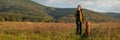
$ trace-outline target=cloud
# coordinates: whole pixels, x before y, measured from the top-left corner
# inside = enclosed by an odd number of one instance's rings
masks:
[[[75,7],[73,8],[77,7],[78,4],[82,4],[82,7],[88,9],[96,11],[104,12],[109,11],[116,12],[120,12],[120,0],[32,0],[38,2],[45,5],[57,7],[63,7],[61,8],[65,7],[64,8],[66,7],[68,8]]]
[[[110,11],[114,11],[112,12],[117,11],[120,12],[117,10],[112,10],[117,8],[118,10],[120,7],[120,1],[118,0],[114,0],[110,1],[104,0],[103,1],[99,0],[100,1],[91,1],[91,4],[89,4],[89,2],[84,3],[84,5],[88,5],[83,7],[86,7],[84,8],[92,9],[96,11],[103,11],[101,12]]]

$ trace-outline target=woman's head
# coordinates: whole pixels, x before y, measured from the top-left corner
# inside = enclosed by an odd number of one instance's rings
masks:
[[[78,5],[77,10],[80,11],[82,10],[81,5]]]

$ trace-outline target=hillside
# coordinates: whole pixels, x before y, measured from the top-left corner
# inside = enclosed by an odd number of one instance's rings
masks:
[[[55,11],[50,11],[52,12],[48,14],[52,16],[56,19],[57,22],[75,22],[73,15],[75,13],[76,9],[77,8],[56,8]],[[104,13],[96,12],[91,10],[83,9],[83,12],[84,18],[86,21],[97,22],[106,22],[115,21],[119,21],[119,19],[108,16],[103,14]]]
[[[55,20],[50,16],[48,15],[46,11],[45,11],[47,7],[43,5],[37,3],[30,0],[0,0],[0,6],[1,4],[0,9],[0,21],[26,21],[39,22],[47,22]]]
[[[37,3],[33,1],[29,0],[0,0],[0,21],[18,21],[27,22],[25,21],[34,22],[74,22],[74,19],[72,15],[75,13],[76,9],[77,8],[58,8],[50,7],[40,4]],[[88,20],[94,22],[105,22],[114,21],[118,21],[118,19],[107,16],[102,14],[98,12],[90,11],[92,10],[83,9],[83,13],[84,13],[85,20]]]
[[[108,12],[110,13],[106,13],[104,14],[115,18],[120,18],[120,13],[114,13]]]
[[[64,16],[71,15],[75,12],[76,9],[74,8],[54,8],[54,10],[50,10],[50,12],[48,12],[48,14],[56,19],[60,19],[59,18]]]

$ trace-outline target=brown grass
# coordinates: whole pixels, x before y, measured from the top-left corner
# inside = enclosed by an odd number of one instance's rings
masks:
[[[40,23],[26,22],[0,22],[0,33],[3,34],[17,35],[22,35],[20,34],[28,35],[28,36],[32,34],[47,35],[54,38],[52,38],[50,39],[55,39],[55,38],[54,37],[58,37],[57,39],[62,39],[63,38],[67,40],[71,39],[72,40],[71,37],[75,40],[75,39],[79,39],[79,38],[74,36],[77,36],[75,34],[75,30],[76,28],[74,23]],[[96,40],[94,39],[103,40],[101,39],[105,40],[109,40],[110,39],[112,40],[115,39],[113,40],[120,39],[119,36],[120,38],[120,30],[119,32],[120,28],[120,23],[118,22],[113,23],[115,22],[107,22],[105,23],[92,23],[90,24],[91,30],[90,39],[89,40],[91,39]],[[83,25],[83,29],[85,26],[86,25]],[[60,36],[62,37],[60,38],[59,37]],[[5,35],[1,35],[3,36]],[[24,37],[23,38],[24,40]]]

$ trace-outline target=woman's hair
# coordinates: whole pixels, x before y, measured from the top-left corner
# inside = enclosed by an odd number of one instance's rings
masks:
[[[81,6],[82,5],[78,5],[76,12],[76,13],[80,12],[81,9],[82,11]],[[80,10],[79,11],[79,9],[80,9]]]

